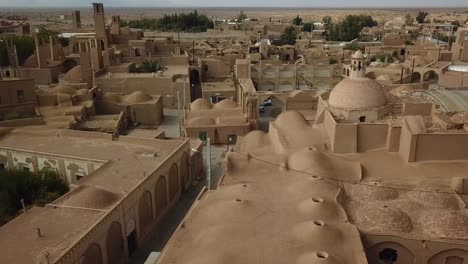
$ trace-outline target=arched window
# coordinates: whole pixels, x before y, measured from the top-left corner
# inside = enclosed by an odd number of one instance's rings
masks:
[[[179,191],[179,185],[180,187],[179,181],[179,177],[178,168],[176,164],[173,164],[169,172],[169,199],[172,201],[176,196]]]
[[[121,230],[121,226],[119,222],[113,222],[110,227],[107,234],[106,243],[107,255],[108,259],[108,263],[123,263],[125,257],[124,256],[124,244]]]
[[[140,199],[138,208],[139,216],[140,232],[144,232],[150,225],[153,219],[153,215],[152,202],[151,193],[148,191],[144,191]]]
[[[162,214],[162,213],[166,208],[168,203],[167,198],[167,185],[165,176],[160,176],[155,186],[155,211],[156,217],[154,218],[158,219]]]

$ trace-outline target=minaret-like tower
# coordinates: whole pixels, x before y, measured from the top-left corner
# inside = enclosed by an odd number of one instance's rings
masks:
[[[80,11],[73,11],[72,16],[72,20],[73,28],[78,29],[76,28],[81,28],[81,20]]]
[[[111,33],[113,35],[120,35],[120,16],[112,16]]]
[[[366,67],[365,63],[365,59],[364,55],[361,50],[357,50],[351,57],[351,62],[349,78],[352,79],[357,79],[365,77],[365,71]]]
[[[93,3],[94,17],[94,25],[95,29],[96,37],[101,38],[106,37],[105,21],[104,8],[102,3]]]

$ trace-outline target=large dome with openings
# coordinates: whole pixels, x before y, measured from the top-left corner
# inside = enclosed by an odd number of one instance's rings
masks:
[[[365,77],[365,71],[366,67],[364,54],[359,49],[351,58],[351,65],[348,66],[347,73],[348,78],[346,78],[336,85],[329,95],[328,103],[332,107],[351,110],[371,109],[384,106],[387,102],[385,94],[380,85],[376,80]]]
[[[386,105],[386,97],[380,85],[375,80],[363,77],[355,79],[348,78],[343,80],[337,84],[330,94],[329,99],[329,105],[336,108],[351,109],[368,109],[380,107]]]

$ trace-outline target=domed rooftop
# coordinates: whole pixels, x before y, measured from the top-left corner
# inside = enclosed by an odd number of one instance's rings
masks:
[[[229,99],[225,99],[215,104],[213,108],[218,109],[236,108],[237,107],[237,103]]]
[[[65,85],[59,85],[57,86],[52,88],[49,90],[53,93],[59,93],[63,94],[74,95],[76,92],[76,90],[72,87]]]
[[[107,101],[109,101],[117,104],[121,103],[121,98],[120,94],[111,92],[104,92],[102,98],[102,100]]]
[[[422,222],[424,226],[424,232],[431,235],[435,236],[439,238],[462,239],[468,239],[468,216],[461,212],[449,210],[432,210],[426,212],[421,216]]]
[[[330,94],[328,104],[333,107],[345,109],[368,109],[380,107],[385,105],[387,101],[384,93],[380,85],[374,80],[365,77],[353,79],[348,78],[343,80],[337,84]]]
[[[86,208],[105,209],[109,208],[113,205],[120,199],[120,195],[106,190],[90,186],[84,185],[80,186],[75,190],[74,195],[65,196],[59,200],[58,204],[66,201],[67,205]],[[86,197],[86,200],[81,198]]]
[[[364,205],[358,206],[353,210],[350,210],[350,218],[354,224],[368,232],[385,233],[391,232],[402,233],[408,233],[414,230],[413,224],[409,216],[404,212],[398,208],[387,205],[383,205],[379,203],[368,203]]]
[[[153,97],[146,93],[141,91],[136,91],[130,94],[131,95],[124,96],[124,101],[131,104],[145,102],[150,100],[154,98]]]
[[[363,59],[365,58],[364,55],[360,49],[358,49],[352,56],[353,59]]]
[[[81,67],[82,66],[78,65],[76,66],[67,72],[68,78],[69,76],[70,81],[75,82],[80,82],[82,80],[82,76]]]
[[[190,109],[193,110],[205,110],[212,109],[212,104],[207,100],[203,98],[198,98],[190,104]]]

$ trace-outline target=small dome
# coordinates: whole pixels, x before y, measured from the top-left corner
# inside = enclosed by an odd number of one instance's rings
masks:
[[[190,109],[193,110],[205,110],[212,109],[212,104],[207,100],[203,98],[198,98],[190,104]]]
[[[350,218],[354,224],[355,224],[361,229],[367,232],[384,233],[392,232],[401,233],[409,233],[414,229],[413,224],[409,216],[401,210],[395,207],[388,205],[384,205],[378,202],[374,203],[369,202],[364,205],[358,206],[354,209],[350,211]]]
[[[421,216],[422,222],[424,226],[424,231],[429,235],[434,236],[438,238],[461,239],[468,239],[468,217],[466,214],[456,211],[443,210],[437,209],[439,210],[432,210],[425,213]]]
[[[360,49],[358,49],[352,56],[353,59],[364,59],[364,55]]]
[[[78,66],[76,66],[67,72],[68,78],[69,76],[70,81],[75,82],[81,82],[82,78],[81,67],[79,64]]]
[[[454,194],[445,193],[427,192],[409,192],[408,195],[414,201],[422,203],[432,208],[445,209],[458,209],[462,208],[458,200]]]
[[[58,86],[51,88],[50,91],[52,93],[66,94],[70,95],[74,95],[76,93],[76,89],[75,89],[72,87],[65,85],[58,85]]]
[[[103,92],[102,100],[105,101],[114,102],[112,103],[120,104],[121,102],[121,98],[120,94],[116,93],[109,92],[105,92],[104,94]]]
[[[237,103],[229,99],[225,99],[215,104],[213,108],[216,109],[221,109],[234,108],[238,107]]]
[[[380,85],[374,80],[367,78],[363,78],[351,79],[347,78],[337,84],[330,94],[328,104],[333,107],[347,109],[370,109],[380,107],[386,105],[386,100],[385,95]]]
[[[153,99],[153,97],[146,93],[141,91],[136,91],[128,95],[124,96],[123,99],[126,103],[133,104],[137,103],[146,102]]]
[[[89,89],[84,88],[82,89],[77,90],[76,94],[80,95],[84,95],[88,94],[89,90]]]
[[[70,206],[81,207],[85,208],[106,209],[110,207],[116,203],[119,199],[120,195],[106,190],[90,186],[84,185],[74,190],[69,196],[64,196],[63,202]],[[83,199],[84,196],[87,199]]]
[[[281,128],[286,128],[297,127],[308,126],[307,120],[305,118],[300,112],[296,111],[285,111],[287,112],[283,112],[277,116],[276,120],[274,121],[275,125]]]
[[[35,55],[31,55],[31,56],[27,58],[27,60],[23,63],[23,67],[26,68],[33,68],[38,67],[37,60],[36,56]]]
[[[242,152],[246,152],[255,151],[263,147],[268,146],[271,144],[270,139],[267,134],[263,131],[259,130],[254,130],[246,134],[240,142],[240,148]]]
[[[383,74],[376,78],[376,80],[383,81],[390,81],[391,79],[389,75],[385,74]]]

